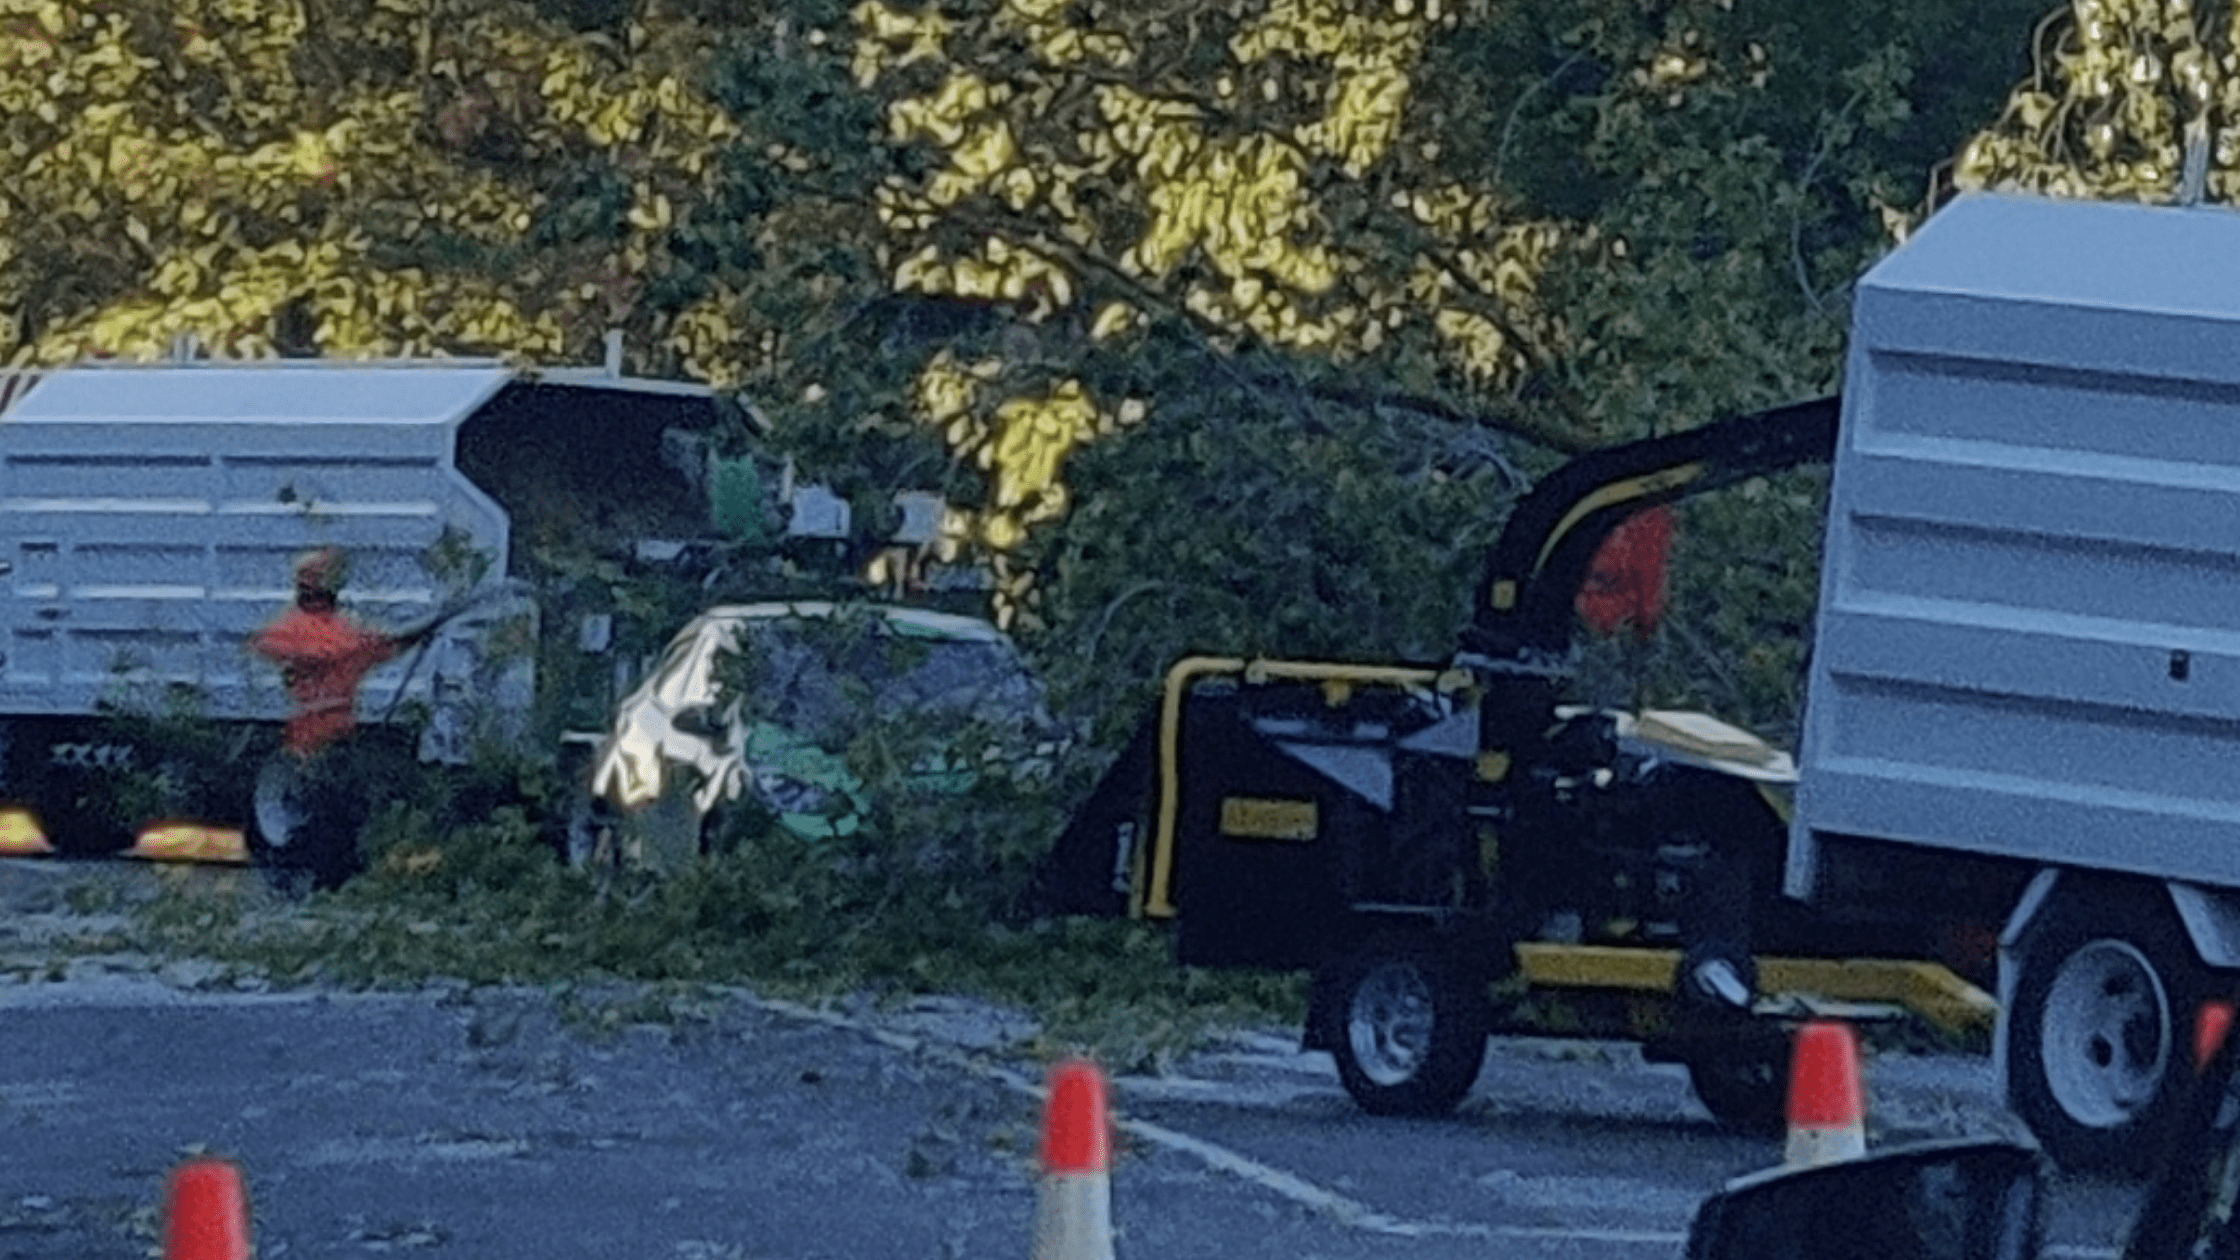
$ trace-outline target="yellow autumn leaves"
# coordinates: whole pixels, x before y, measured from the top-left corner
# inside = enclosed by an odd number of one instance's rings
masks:
[[[1033,323],[1071,314],[1078,295],[1102,284],[1084,268],[1104,264],[1215,330],[1248,334],[1272,346],[1349,358],[1375,352],[1411,321],[1424,325],[1461,373],[1495,388],[1515,377],[1523,352],[1494,314],[1526,309],[1556,236],[1549,225],[1505,223],[1491,195],[1459,187],[1430,188],[1398,202],[1438,245],[1399,275],[1344,250],[1327,224],[1320,180],[1362,181],[1398,143],[1417,65],[1431,32],[1456,20],[1440,0],[1265,0],[1225,6],[1236,22],[1210,97],[1268,111],[1271,122],[1248,128],[1197,92],[1166,89],[1132,38],[1051,0],[1007,0],[989,23],[1030,49],[1028,64],[999,79],[937,6],[864,1],[855,7],[855,75],[866,86],[905,72],[927,88],[891,101],[886,119],[894,139],[927,143],[938,164],[921,182],[890,181],[879,193],[881,220],[897,240],[892,282],[902,291],[1002,301]],[[1116,423],[1072,376],[1017,397],[981,397],[1004,365],[990,360],[976,374],[943,357],[919,380],[918,412],[957,454],[989,470],[992,482],[979,533],[1000,552],[1064,509],[1063,460],[1081,442]],[[1083,322],[1091,344],[1118,343],[1146,323],[1141,300],[1125,296],[1102,301]],[[1066,96],[1083,96],[1093,108],[1054,119],[1047,111]]]
[[[1140,400],[1128,399],[1109,412],[1099,409],[1078,379],[1062,379],[1043,392],[1011,395],[990,409],[983,406],[983,394],[1004,375],[1005,364],[996,358],[966,364],[942,350],[925,366],[914,382],[912,405],[921,418],[937,428],[952,450],[971,453],[974,462],[989,478],[989,495],[975,512],[948,514],[937,550],[952,559],[964,534],[992,549],[993,610],[998,626],[1010,629],[1035,598],[1035,573],[1002,554],[1021,543],[1032,525],[1061,518],[1069,504],[1061,470],[1066,457],[1079,445],[1143,421],[1148,410]]]
[[[2203,193],[2212,201],[2240,201],[2240,49],[2235,49],[2230,16],[2221,40],[2211,42],[2209,14],[2187,0],[2073,0],[2065,21],[2042,30],[2033,77],[2013,93],[2000,120],[1971,141],[1956,163],[1954,182],[1961,188],[2007,188],[2064,196],[2166,201],[2178,196],[2189,141],[2200,145],[2207,160]]]
[[[1274,0],[1258,18],[1230,41],[1230,52],[1243,68],[1277,57],[1326,62],[1335,73],[1322,116],[1295,129],[1291,138],[1305,150],[1338,159],[1349,176],[1358,179],[1386,152],[1398,130],[1411,83],[1412,71],[1429,29],[1449,20],[1439,0],[1427,0],[1419,11],[1413,2],[1358,6],[1335,0]]]
[[[981,406],[984,388],[1002,377],[1005,365],[996,358],[964,364],[946,351],[938,353],[917,377],[912,397],[915,408],[924,421],[936,426],[952,449],[972,453],[979,467],[990,476],[990,494],[979,516],[980,539],[1000,551],[1017,545],[1032,525],[1062,516],[1068,504],[1061,473],[1064,458],[1078,445],[1141,422],[1148,412],[1143,402],[1130,399],[1109,412],[1098,409],[1079,380],[1067,378],[1041,393],[1006,398],[989,411]]]
[[[332,355],[498,352],[542,360],[589,358],[606,326],[627,325],[633,350],[656,349],[656,367],[731,386],[769,369],[786,334],[712,276],[676,315],[648,316],[638,296],[703,202],[741,127],[696,87],[719,38],[683,7],[650,0],[610,35],[582,36],[545,21],[524,0],[375,0],[311,22],[303,0],[0,0],[0,146],[11,165],[10,197],[0,198],[0,311],[34,325],[7,353],[49,363],[85,353],[150,356],[189,331],[233,354],[272,354],[286,324]],[[862,0],[835,46],[861,84],[888,92],[887,135],[926,146],[931,170],[875,188],[879,264],[895,290],[993,303],[1042,329],[1035,344],[1125,355],[1155,314],[1189,316],[1214,333],[1347,361],[1415,336],[1454,374],[1496,390],[1518,377],[1556,230],[1517,219],[1488,189],[1432,178],[1404,136],[1426,47],[1456,17],[1452,0],[1223,0],[1211,82],[1187,81],[1158,58],[1195,19],[1178,7],[1166,32],[1140,11],[1014,0],[967,18],[933,0]],[[989,474],[976,533],[1000,551],[1065,510],[1065,459],[1085,443],[1142,418],[1146,403],[1093,396],[1077,363],[929,366],[917,405],[959,458]],[[587,244],[554,225],[556,196],[538,176],[587,153],[619,174],[606,209],[621,235]],[[35,293],[20,262],[76,243],[102,244],[70,302]],[[831,229],[812,208],[815,195],[784,187],[761,247]],[[1351,222],[1333,225],[1332,201],[1373,190],[1375,212],[1407,226],[1396,250]],[[439,260],[480,254],[521,263],[485,272]],[[760,154],[784,183],[801,155],[775,148]],[[960,371],[972,385],[963,411],[950,409]]]
[[[938,247],[928,245],[899,264],[893,281],[898,290],[950,295],[970,299],[998,299],[1020,305],[1028,318],[1039,319],[1072,302],[1075,285],[1068,272],[1033,251],[1019,247],[1001,237],[990,236],[974,250],[945,259]]]
[[[544,23],[527,4],[462,4],[454,0],[378,0],[353,29],[310,23],[296,0],[190,0],[133,6],[78,0],[0,0],[0,144],[12,164],[10,198],[0,198],[0,260],[43,257],[113,237],[119,248],[98,260],[102,290],[90,306],[40,310],[36,338],[6,348],[15,361],[55,362],[89,354],[148,356],[189,332],[236,356],[273,353],[275,320],[286,307],[310,316],[310,336],[325,353],[349,356],[483,351],[548,360],[588,355],[605,327],[633,317],[627,293],[705,185],[714,155],[738,130],[722,110],[690,86],[710,39],[681,14],[648,14],[659,29],[632,24],[630,56]],[[386,261],[400,245],[437,237],[503,249],[518,245],[548,208],[535,160],[585,150],[607,153],[636,173],[619,245],[596,258],[579,249],[507,276]],[[721,296],[681,328],[639,327],[639,343],[678,353],[718,384],[744,376],[755,340],[729,327]],[[29,295],[20,266],[0,281],[0,308],[19,324]],[[502,141],[523,161],[510,168],[465,153]]]

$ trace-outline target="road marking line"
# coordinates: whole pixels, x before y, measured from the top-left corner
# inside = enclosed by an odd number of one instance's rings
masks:
[[[1145,1142],[1195,1158],[1214,1171],[1230,1174],[1297,1204],[1330,1216],[1342,1225],[1381,1235],[1413,1238],[1446,1237],[1496,1241],[1568,1241],[1667,1247],[1684,1245],[1686,1231],[1640,1229],[1507,1226],[1409,1220],[1376,1211],[1367,1205],[1218,1144],[1146,1121],[1113,1116],[1113,1126]],[[1028,1076],[927,1039],[887,1030],[841,1014],[725,987],[725,991],[767,1011],[858,1033],[903,1052],[923,1054],[1037,1100],[1044,1100],[1047,1091]],[[2041,1249],[2043,1260],[2119,1260],[2119,1249],[2050,1243]],[[1126,1090],[1128,1078],[1116,1078],[1115,1089]]]
[[[1409,1238],[1450,1237],[1490,1241],[1559,1240],[1674,1247],[1687,1241],[1683,1231],[1505,1226],[1410,1220],[1379,1212],[1365,1204],[1218,1144],[1149,1122],[1114,1116],[1113,1126],[1144,1142],[1195,1158],[1214,1171],[1230,1174],[1295,1203],[1330,1216],[1340,1224],[1376,1234]],[[738,997],[769,1012],[855,1032],[905,1052],[923,1054],[1038,1100],[1045,1098],[1044,1087],[1020,1073],[918,1037],[889,1031],[838,1013],[729,988]],[[1125,1089],[1125,1077],[1114,1084]]]

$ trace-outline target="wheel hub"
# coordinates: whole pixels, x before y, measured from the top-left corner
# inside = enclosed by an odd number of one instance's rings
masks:
[[[305,820],[305,813],[300,802],[301,775],[294,767],[276,759],[267,763],[259,773],[255,785],[252,803],[259,835],[270,849],[279,850],[294,847]]]
[[[1366,975],[1356,989],[1349,1009],[1347,1033],[1353,1056],[1365,1076],[1382,1087],[1404,1084],[1422,1070],[1432,1043],[1435,1004],[1428,980],[1417,966],[1399,962],[1388,962]]]
[[[2048,990],[2040,1032],[2043,1067],[2049,1092],[2071,1120],[2091,1128],[2111,1128],[2125,1123],[2155,1097],[2174,1058],[2175,1025],[2171,1001],[2156,969],[2137,948],[2121,940],[2097,940],[2077,950],[2062,963]]]

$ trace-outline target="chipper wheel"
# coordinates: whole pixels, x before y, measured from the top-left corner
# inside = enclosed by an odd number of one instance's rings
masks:
[[[1404,935],[1373,938],[1337,962],[1324,979],[1331,1004],[1331,1047],[1343,1085],[1359,1106],[1372,1114],[1428,1116],[1446,1114],[1465,1096],[1480,1071],[1491,1021],[1491,1009],[1482,985],[1473,982],[1472,973],[1430,938]]]
[[[1779,1136],[1785,1128],[1793,1033],[1788,1022],[1755,1014],[1757,980],[1755,960],[1746,953],[1700,948],[1684,952],[1676,975],[1671,1007],[1673,1026],[1668,1040],[1652,1058],[1685,1064],[1695,1096],[1712,1117],[1728,1128],[1758,1136]]]

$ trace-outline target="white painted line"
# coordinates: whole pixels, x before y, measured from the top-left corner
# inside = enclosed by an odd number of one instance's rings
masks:
[[[1686,1242],[1686,1232],[1674,1230],[1510,1226],[1411,1220],[1382,1213],[1363,1203],[1215,1143],[1149,1122],[1114,1116],[1113,1126],[1144,1142],[1195,1158],[1212,1170],[1229,1174],[1302,1206],[1326,1214],[1342,1225],[1381,1235],[1412,1238],[1445,1237],[1498,1241],[1564,1241],[1677,1248]],[[722,990],[770,1012],[852,1031],[897,1049],[928,1056],[1038,1100],[1046,1098],[1044,1087],[1018,1072],[925,1039],[879,1028],[851,1017],[727,987]],[[2041,1250],[2042,1260],[2120,1260],[2120,1249],[2051,1243]]]
[[[1212,1170],[1232,1175],[1309,1209],[1324,1213],[1343,1225],[1376,1234],[1409,1238],[1452,1237],[1491,1241],[1518,1240],[1577,1241],[1669,1247],[1683,1245],[1687,1234],[1677,1231],[1504,1226],[1409,1220],[1378,1212],[1367,1205],[1215,1143],[1145,1121],[1114,1116],[1113,1126],[1144,1142],[1195,1158]],[[1022,1074],[917,1037],[891,1032],[841,1014],[730,989],[738,998],[770,1012],[859,1033],[897,1049],[928,1056],[1038,1100],[1045,1099],[1045,1088]]]

